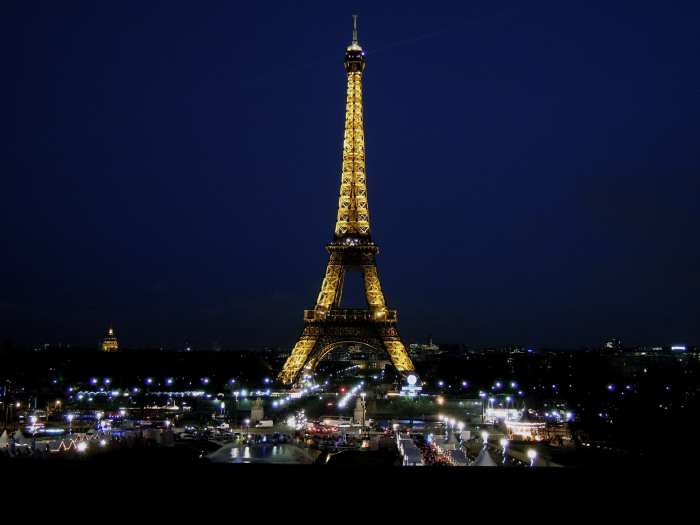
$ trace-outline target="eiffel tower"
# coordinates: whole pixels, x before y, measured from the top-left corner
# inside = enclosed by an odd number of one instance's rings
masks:
[[[285,384],[295,384],[305,375],[312,373],[321,359],[329,352],[338,347],[358,344],[385,351],[398,371],[403,375],[413,371],[414,367],[396,328],[397,312],[387,307],[380,283],[375,258],[379,249],[371,238],[366,184],[362,89],[362,78],[365,67],[364,53],[357,39],[357,16],[353,14],[353,40],[346,50],[344,64],[347,75],[347,91],[340,191],[334,238],[326,247],[330,257],[315,307],[304,312],[304,329],[277,378]],[[344,309],[340,307],[344,277],[348,271],[362,271],[367,309]]]

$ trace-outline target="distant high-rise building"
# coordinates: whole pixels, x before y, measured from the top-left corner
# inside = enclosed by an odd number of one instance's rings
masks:
[[[116,352],[118,349],[118,341],[112,327],[111,326],[108,330],[106,335],[102,342],[101,347],[102,351],[107,352]]]

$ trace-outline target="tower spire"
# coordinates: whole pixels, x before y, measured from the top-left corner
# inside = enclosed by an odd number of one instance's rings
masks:
[[[344,62],[347,78],[345,125],[343,145],[341,182],[335,234],[336,241],[349,237],[359,236],[369,240],[370,229],[365,170],[365,149],[362,90],[362,77],[365,66],[364,52],[357,41],[357,15],[353,15],[353,41],[346,49]]]

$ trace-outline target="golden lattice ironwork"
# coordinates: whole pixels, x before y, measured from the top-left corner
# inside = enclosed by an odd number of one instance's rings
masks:
[[[284,384],[291,384],[299,380],[302,373],[312,373],[319,361],[332,349],[343,344],[363,344],[386,351],[397,370],[402,373],[412,372],[414,368],[396,328],[397,312],[387,308],[376,265],[377,246],[371,239],[365,168],[365,142],[363,118],[362,83],[365,66],[364,53],[357,40],[357,31],[355,23],[352,43],[347,47],[344,62],[347,75],[347,91],[341,179],[334,239],[327,247],[329,260],[314,310],[305,310],[304,317],[305,327],[278,377]],[[340,307],[344,277],[349,270],[362,272],[368,309],[344,309]]]

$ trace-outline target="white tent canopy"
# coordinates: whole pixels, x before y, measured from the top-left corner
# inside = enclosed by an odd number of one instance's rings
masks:
[[[471,466],[478,466],[493,467],[498,466],[491,456],[486,447],[483,447],[475,460],[471,464]]]
[[[16,443],[24,445],[24,444],[28,444],[28,441],[24,436],[20,430],[17,430],[13,436]]]

